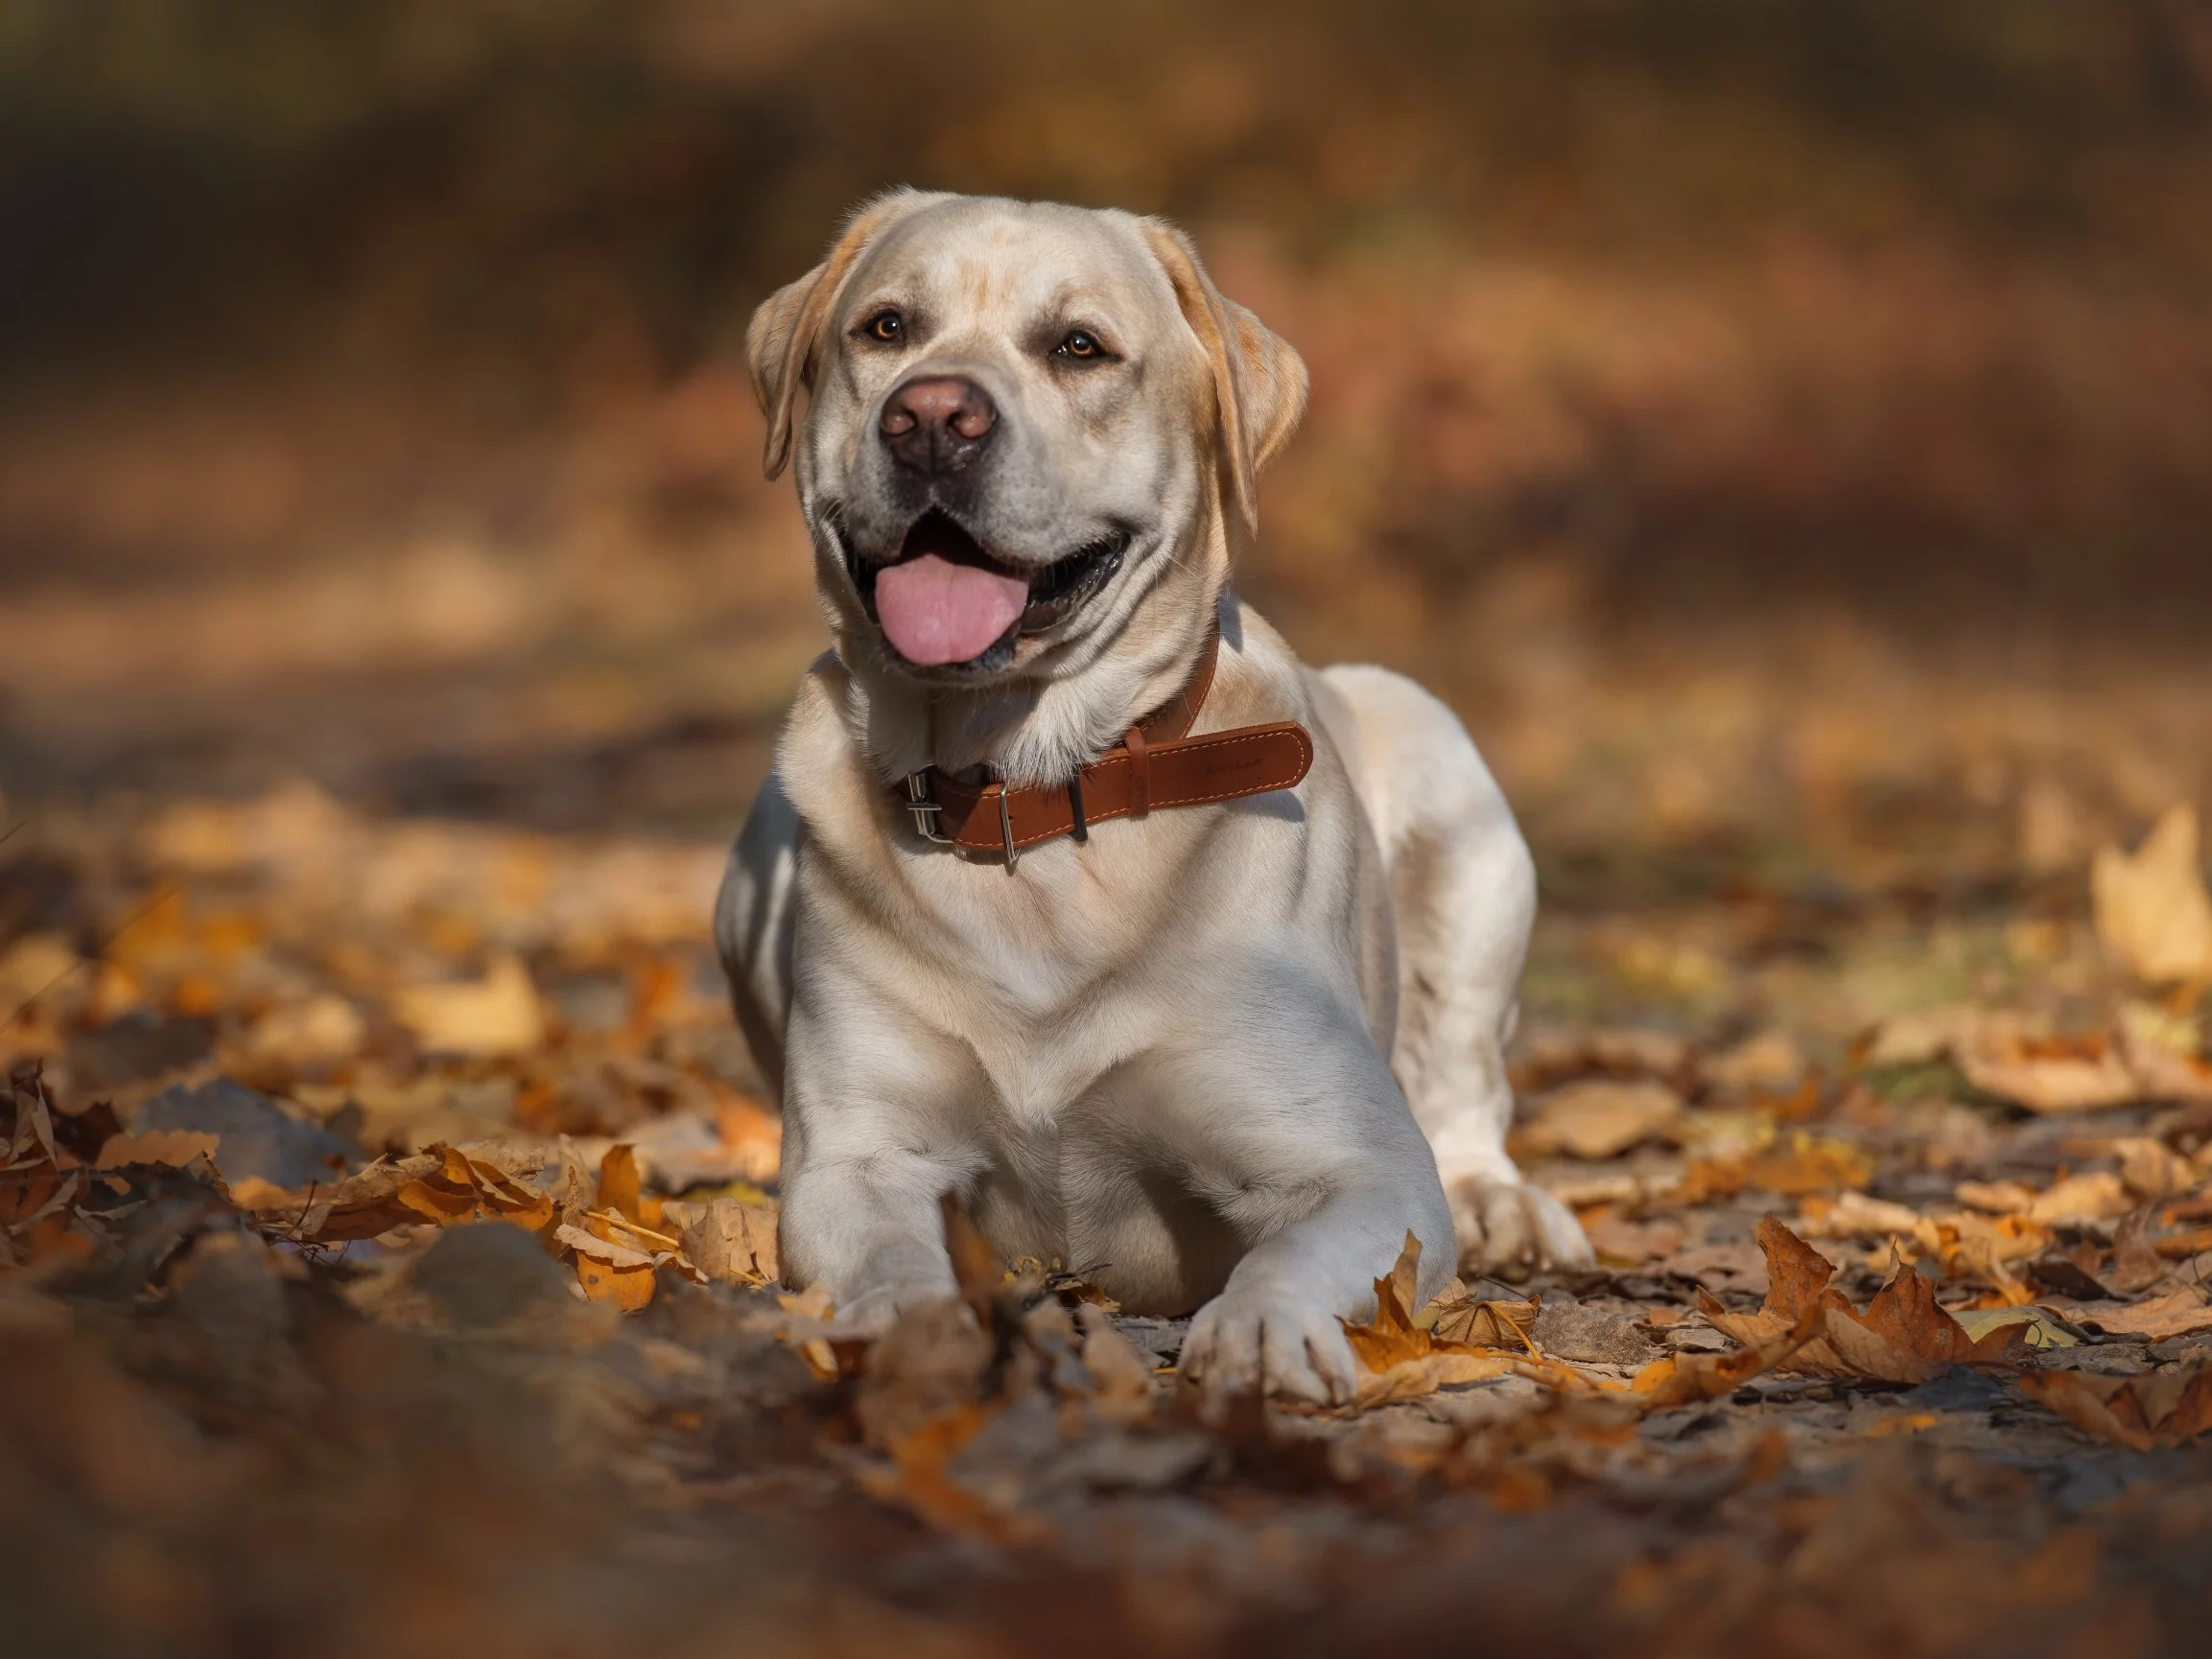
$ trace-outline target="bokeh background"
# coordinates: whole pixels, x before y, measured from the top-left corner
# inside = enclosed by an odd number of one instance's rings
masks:
[[[1466,711],[1531,823],[1555,898],[1739,880],[1748,873],[1882,883],[2034,878],[2204,787],[2212,576],[2212,21],[2183,0],[1940,8],[1885,0],[1494,3],[991,3],[924,12],[871,0],[8,0],[0,21],[0,761],[12,820],[69,803],[251,793],[301,775],[365,810],[708,836],[735,823],[794,675],[820,644],[789,489],[764,485],[738,345],[750,306],[812,262],[850,203],[893,181],[1165,211],[1192,227],[1226,286],[1299,344],[1314,371],[1308,425],[1267,483],[1263,538],[1241,582],[1312,658],[1371,657],[1424,674]]]

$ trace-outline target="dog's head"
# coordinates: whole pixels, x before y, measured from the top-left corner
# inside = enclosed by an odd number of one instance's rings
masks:
[[[901,191],[864,206],[820,266],[761,305],[747,333],[750,368],[767,418],[765,467],[772,478],[793,457],[824,596],[847,643],[875,650],[885,673],[926,685],[977,687],[1072,673],[1098,657],[1148,604],[1209,601],[1226,579],[1231,523],[1254,524],[1254,475],[1288,435],[1305,403],[1306,369],[1290,348],[1215,289],[1186,238],[1167,223],[1115,211]]]

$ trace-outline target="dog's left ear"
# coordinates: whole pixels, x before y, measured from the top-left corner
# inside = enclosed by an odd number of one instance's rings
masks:
[[[1245,308],[1227,299],[1211,279],[1186,233],[1162,220],[1141,221],[1146,239],[1168,277],[1185,318],[1206,349],[1212,365],[1216,409],[1215,432],[1226,495],[1250,533],[1258,528],[1257,474],[1288,439],[1305,409],[1308,374],[1298,353]]]
[[[800,389],[812,387],[816,369],[816,349],[845,279],[869,245],[888,226],[939,197],[911,189],[897,189],[871,199],[855,212],[822,264],[770,296],[754,311],[746,334],[746,357],[753,387],[768,422],[763,462],[767,479],[778,478],[790,459],[795,408]]]

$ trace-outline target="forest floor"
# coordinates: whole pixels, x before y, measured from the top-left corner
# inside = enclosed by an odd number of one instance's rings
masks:
[[[2205,1453],[2191,1443],[2212,1421],[2212,1069],[2202,1056],[2202,890],[2185,812],[2136,860],[2105,854],[2096,890],[2062,843],[2044,876],[1972,876],[1973,813],[1917,834],[1924,869],[1807,878],[1777,853],[1729,886],[1551,868],[1516,1055],[1523,1165],[1580,1212],[1602,1256],[1597,1272],[1459,1283],[1441,1309],[1383,1308],[1355,1340],[1370,1367],[1360,1403],[1335,1412],[1208,1399],[1175,1374],[1182,1322],[1127,1318],[1055,1263],[999,1264],[964,1241],[966,1301],[857,1345],[773,1280],[778,1126],[729,1020],[704,923],[721,853],[714,840],[376,811],[295,779],[224,801],[113,787],[27,803],[0,871],[9,1096],[0,1174],[0,1559],[15,1651],[1011,1651],[1459,1650],[1474,1643],[1565,1652],[2158,1651],[2186,1647],[2212,1587]],[[2028,798],[2020,833],[2063,841],[2064,805]]]
[[[1344,538],[1331,566],[1261,549],[1247,588],[1308,656],[1382,659],[1421,674],[1465,711],[1536,848],[1544,892],[1514,1053],[1522,1166],[1583,1216],[1598,1271],[1461,1282],[1441,1308],[1380,1304],[1361,1400],[1335,1412],[1207,1398],[1176,1375],[1182,1322],[1127,1318],[1055,1263],[992,1263],[960,1234],[966,1301],[858,1346],[773,1279],[779,1125],[730,1019],[707,923],[723,854],[819,627],[788,500],[741,481],[749,395],[715,373],[496,467],[543,515],[370,526],[225,564],[230,520],[191,526],[183,507],[254,509],[262,462],[221,422],[44,428],[37,481],[81,519],[141,499],[167,558],[13,572],[0,680],[0,1601],[12,1652],[701,1652],[1346,1651],[2192,1652],[2212,1601],[2204,1429],[2212,1420],[2212,1076],[2204,1046],[2212,928],[2187,802],[2207,799],[2203,675],[2130,648],[2052,655],[2029,633],[1908,635],[1813,605],[1621,619],[1598,566],[1540,547],[1455,585]],[[255,406],[255,429],[314,434],[327,416]],[[356,469],[380,450],[341,421],[321,446]]]

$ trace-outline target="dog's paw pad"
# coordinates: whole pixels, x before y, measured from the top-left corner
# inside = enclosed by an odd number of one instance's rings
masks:
[[[1464,1271],[1486,1272],[1553,1268],[1588,1268],[1595,1265],[1595,1253],[1576,1217],[1547,1191],[1524,1181],[1469,1177],[1449,1186],[1460,1262]]]

